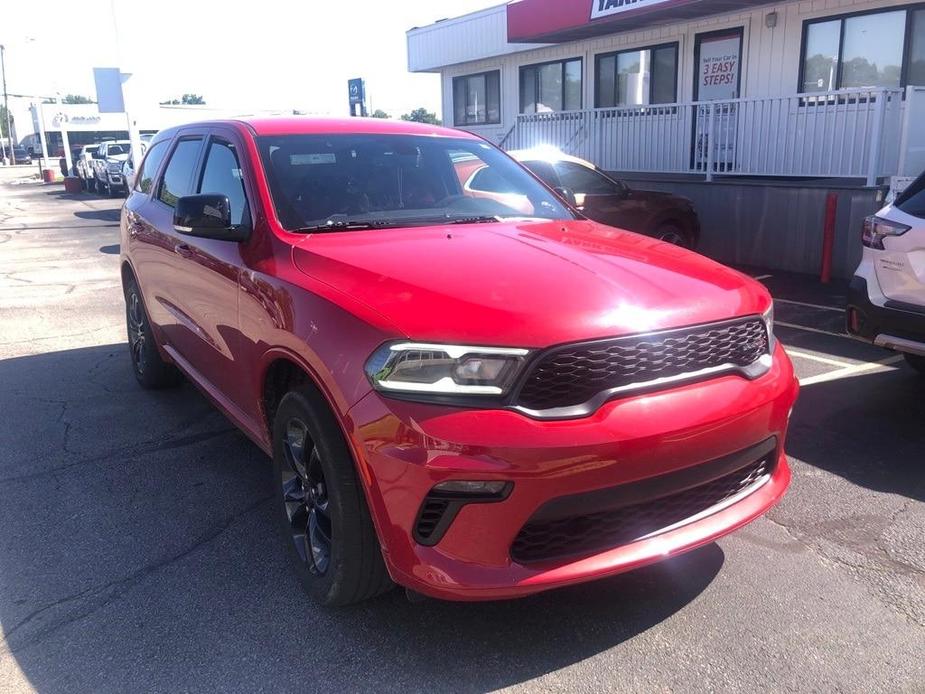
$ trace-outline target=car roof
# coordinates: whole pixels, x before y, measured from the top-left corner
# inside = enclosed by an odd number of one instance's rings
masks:
[[[256,117],[231,120],[207,121],[195,122],[174,127],[160,131],[155,139],[159,141],[175,136],[176,132],[185,128],[194,127],[227,125],[247,127],[256,136],[314,134],[381,134],[438,136],[471,139],[479,139],[474,135],[464,131],[433,125],[402,120],[367,118],[274,117]]]
[[[539,161],[546,161],[551,163],[558,162],[569,162],[584,166],[590,169],[596,169],[595,165],[588,161],[564,153],[552,147],[545,147],[541,146],[532,149],[514,150],[507,152],[511,157],[520,162]]]

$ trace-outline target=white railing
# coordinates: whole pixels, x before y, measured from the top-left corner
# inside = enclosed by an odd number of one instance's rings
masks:
[[[703,173],[709,181],[716,175],[839,177],[861,177],[873,186],[879,177],[896,174],[900,158],[900,144],[903,134],[903,89],[871,89],[721,101],[693,102],[519,115],[513,131],[505,139],[505,149],[522,149],[549,144],[569,153],[592,161],[605,170],[651,172]]]

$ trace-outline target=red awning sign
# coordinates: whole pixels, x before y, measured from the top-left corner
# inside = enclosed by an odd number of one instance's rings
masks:
[[[617,14],[631,10],[649,7],[667,2],[669,0],[591,0],[591,13],[590,18],[593,20]]]

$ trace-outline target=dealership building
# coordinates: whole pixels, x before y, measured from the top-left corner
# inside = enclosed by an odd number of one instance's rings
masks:
[[[860,256],[860,221],[881,206],[885,191],[925,168],[925,3],[899,0],[799,0],[771,3],[760,0],[520,0],[410,30],[407,34],[409,70],[441,74],[444,123],[474,132],[509,150],[549,145],[589,160],[633,186],[682,194],[694,200],[703,224],[701,251],[724,261],[817,273],[821,261],[823,220],[829,193],[837,194],[834,270],[840,276],[850,275]]]
[[[13,131],[16,143],[38,155],[41,151],[41,130],[44,134],[49,157],[63,156],[63,146],[65,135],[70,146],[98,143],[108,139],[128,139],[128,122],[126,113],[101,112],[96,104],[37,103],[35,100],[10,99],[10,109],[14,119]],[[243,117],[255,115],[280,115],[280,111],[267,111],[256,113],[202,106],[164,104],[138,108],[132,112],[132,118],[141,135],[152,134],[165,128],[201,120]]]

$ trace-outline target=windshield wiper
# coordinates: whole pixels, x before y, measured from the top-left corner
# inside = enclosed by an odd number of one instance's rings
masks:
[[[472,216],[449,217],[446,218],[446,224],[466,224],[489,223],[502,222],[503,220],[500,216],[494,215],[470,215]]]
[[[295,233],[327,232],[361,230],[384,228],[392,226],[396,226],[400,223],[390,219],[374,220],[351,220],[344,214],[337,214],[329,217],[321,223],[309,225],[292,230]]]
[[[293,230],[293,233],[309,233],[380,229],[392,227],[429,225],[495,223],[504,221],[500,216],[490,215],[446,216],[427,218],[392,219],[372,220],[349,220],[346,215],[333,215],[321,223],[307,225]]]

